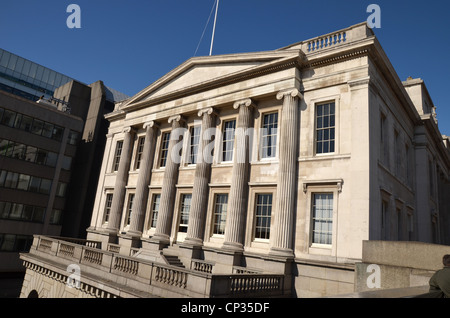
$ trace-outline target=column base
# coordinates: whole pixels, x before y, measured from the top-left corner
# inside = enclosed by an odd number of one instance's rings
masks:
[[[195,238],[191,238],[187,237],[183,242],[178,243],[178,245],[182,246],[191,247],[202,247],[203,245],[203,240]]]
[[[243,252],[244,248],[243,244],[235,242],[224,242],[221,249],[228,252]]]
[[[275,247],[271,247],[269,253],[269,255],[274,256],[276,256],[288,258],[294,258],[295,256],[293,250],[288,248]]]
[[[157,246],[159,250],[160,250],[170,245],[170,237],[167,235],[161,234],[157,234],[148,240],[147,242],[153,244],[151,245]]]

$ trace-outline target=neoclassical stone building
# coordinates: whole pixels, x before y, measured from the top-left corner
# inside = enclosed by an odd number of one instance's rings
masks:
[[[348,293],[354,291],[354,267],[362,258],[364,240],[405,240],[450,244],[449,218],[450,164],[449,138],[439,133],[434,105],[422,80],[416,79],[400,80],[372,30],[362,23],[348,28],[272,51],[191,58],[107,114],[110,125],[88,239],[97,243],[95,253],[109,256],[109,263],[98,259],[95,271],[89,266],[93,251],[83,262],[87,248],[80,248],[80,257],[71,258],[78,249],[72,246],[69,260],[80,259],[81,272],[97,273],[98,283],[116,282],[109,292],[118,297],[135,274],[137,282],[144,277],[143,265],[156,271],[152,277],[160,280],[151,287],[132,287],[142,292],[138,297],[152,294],[160,296],[181,295],[198,297],[236,294],[236,283],[230,275],[272,277],[279,296],[313,297]],[[56,258],[62,243],[56,239],[37,237],[30,253],[22,256],[31,269],[34,255]],[[212,279],[210,292],[199,292],[190,287],[197,272],[205,272]],[[176,270],[183,278],[165,289],[160,286],[163,272],[173,278]],[[128,275],[126,283],[107,275]],[[33,289],[24,282],[23,296]],[[221,285],[215,280],[219,278],[232,281]]]

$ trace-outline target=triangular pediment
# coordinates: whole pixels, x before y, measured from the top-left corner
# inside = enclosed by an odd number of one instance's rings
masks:
[[[255,72],[266,67],[270,67],[275,63],[288,59],[298,57],[298,53],[292,52],[269,51],[271,52],[250,53],[215,56],[192,58],[179,66],[159,79],[127,101],[122,107],[145,103],[182,92],[194,91],[218,82],[232,79],[233,77],[238,78],[244,74],[248,73]]]

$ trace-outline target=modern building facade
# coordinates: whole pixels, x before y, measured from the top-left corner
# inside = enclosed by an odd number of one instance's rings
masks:
[[[60,235],[62,218],[68,186],[70,181],[72,161],[76,153],[76,147],[83,129],[83,119],[60,111],[54,107],[41,103],[37,103],[0,90],[0,244],[0,272],[10,273],[20,271],[22,267],[19,257],[19,252],[28,250],[31,245],[34,234]]]
[[[33,235],[38,234],[77,237],[85,237],[95,197],[95,190],[105,143],[108,123],[103,116],[114,109],[114,102],[121,100],[127,96],[105,86],[101,81],[87,85],[47,68],[4,50],[0,50],[0,217],[0,297],[10,294],[4,284],[12,277],[22,277],[19,281],[19,290],[24,271],[18,253],[28,250],[31,245]]]
[[[114,111],[106,115],[110,123],[87,242],[79,245],[56,238],[36,237],[29,254],[22,255],[27,271],[21,295],[72,297],[131,297],[172,296],[205,297],[256,295],[311,297],[351,293],[355,286],[355,265],[362,260],[364,241],[397,240],[450,244],[449,217],[450,165],[449,139],[439,132],[433,103],[422,80],[400,80],[372,30],[364,23],[273,51],[192,58],[126,101],[116,104]],[[69,290],[67,267],[75,263],[80,270],[79,287]],[[44,283],[48,277],[58,277],[58,287],[47,289]]]

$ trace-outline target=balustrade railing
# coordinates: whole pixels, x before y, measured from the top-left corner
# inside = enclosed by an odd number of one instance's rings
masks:
[[[101,265],[103,260],[103,253],[100,251],[98,251],[90,249],[84,249],[83,260],[87,262],[99,265]]]
[[[139,263],[137,260],[133,260],[125,257],[116,256],[114,259],[114,264],[113,268],[116,270],[134,275],[137,275],[138,271]]]
[[[347,34],[346,31],[342,31],[332,34],[330,34],[313,39],[308,42],[307,43],[307,52],[314,52],[321,49],[337,45],[346,42],[347,38]]]
[[[192,260],[191,263],[191,269],[195,270],[196,271],[207,273],[212,273],[213,268],[214,264],[209,262],[207,262],[200,260]]]
[[[79,263],[85,266],[95,266],[96,270],[101,270],[102,275],[125,275],[141,283],[165,290],[170,290],[175,295],[211,297],[227,297],[238,295],[242,298],[252,294],[252,297],[273,295],[278,296],[283,294],[283,275],[249,274],[218,275],[212,273],[214,264],[203,260],[192,260],[190,270],[174,266],[123,255],[109,251],[87,246],[84,242],[80,245],[59,238],[47,237],[36,235],[29,255],[38,252],[42,258],[46,255],[53,262],[58,262],[58,255],[62,256],[61,262]],[[92,272],[86,268],[81,271]]]

